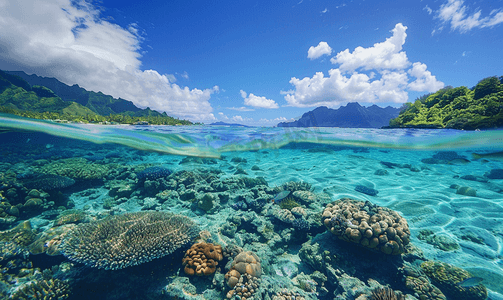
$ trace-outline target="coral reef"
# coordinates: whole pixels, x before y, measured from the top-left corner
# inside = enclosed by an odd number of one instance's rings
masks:
[[[229,299],[235,295],[239,297],[239,299],[244,300],[249,299],[253,299],[252,297],[257,291],[260,285],[261,280],[257,277],[255,277],[247,273],[246,273],[239,276],[233,288],[227,293],[226,297]],[[235,270],[231,270],[230,273],[234,273],[230,278],[234,279],[237,275]],[[228,273],[227,272],[226,277]]]
[[[368,201],[364,202],[347,198],[343,198],[327,205],[323,212],[323,222],[327,229],[339,238],[349,242],[356,243],[366,248],[379,251],[386,254],[397,255],[401,254],[405,252],[405,246],[409,243],[410,237],[410,233],[408,225],[405,219],[396,212],[387,208],[380,207],[371,203]]]
[[[64,281],[57,279],[49,278],[51,279],[45,279],[30,281],[22,285],[15,290],[12,294],[9,299],[18,300],[26,300],[30,299],[41,300],[59,300],[68,299],[70,292],[70,287],[68,283]]]
[[[291,210],[296,207],[298,207],[300,206],[299,203],[297,203],[293,197],[287,197],[283,199],[281,200],[283,201],[279,202],[279,206],[283,209]]]
[[[257,290],[260,284],[260,277],[262,274],[262,268],[260,262],[260,260],[256,254],[250,251],[245,251],[237,254],[232,263],[231,269],[226,273],[225,277],[227,284],[231,289],[227,294],[227,298],[231,298],[233,295],[237,295],[244,300],[250,298]]]
[[[416,296],[420,299],[445,300],[447,299],[445,295],[435,286],[431,282],[424,272],[420,268],[413,265],[409,263],[405,263],[399,268],[399,272],[403,275],[403,280],[406,286],[409,290],[413,291]]]
[[[67,187],[71,186],[75,183],[74,179],[68,177],[51,174],[35,174],[26,179],[21,180],[23,186],[29,189],[39,189],[47,191],[58,189],[63,189]]]
[[[475,285],[476,286],[464,287],[459,285],[460,282],[473,276],[467,271],[444,262],[430,261],[426,261],[421,264],[421,268],[437,287],[450,299],[482,300],[487,298],[487,290],[485,286],[481,284]]]
[[[405,299],[402,297],[397,295],[391,288],[387,287],[380,287],[373,290],[372,293],[370,300],[400,300]]]
[[[88,180],[103,179],[107,174],[109,170],[109,166],[94,163],[90,163],[87,159],[83,158],[68,158],[54,161],[48,164],[44,165],[36,170],[40,173],[47,174],[51,174],[68,177],[72,178],[76,180]]]
[[[419,240],[422,240],[429,244],[433,245],[435,247],[444,251],[451,251],[456,250],[460,248],[459,244],[453,239],[446,235],[438,235],[434,234],[434,232],[428,229],[424,229],[419,232],[418,237]]]
[[[280,292],[277,292],[272,298],[272,300],[305,300],[305,298],[296,293],[289,291],[284,291]]]
[[[188,275],[199,275],[197,276],[210,275],[215,273],[218,262],[223,259],[222,248],[220,245],[215,245],[211,243],[206,243],[202,242],[194,244],[191,248],[187,250],[184,257],[182,261],[184,268],[184,272]]]
[[[39,254],[44,253],[51,256],[59,255],[61,254],[60,247],[61,242],[64,236],[69,232],[75,228],[76,224],[66,224],[66,225],[55,227],[50,228],[41,233],[37,235],[36,239],[28,247],[31,254]]]
[[[24,221],[15,227],[9,230],[5,231],[0,231],[0,241],[11,241],[21,246],[26,246],[32,243],[36,236],[35,232],[32,229],[30,221]]]
[[[165,167],[159,166],[152,166],[154,167],[149,167],[136,174],[136,176],[140,182],[142,182],[146,180],[155,180],[157,179],[166,177],[172,174],[171,170]]]
[[[296,191],[312,191],[312,185],[304,181],[289,181],[274,189],[275,192],[278,193],[282,191],[290,191],[292,194]]]
[[[197,226],[190,218],[166,212],[145,211],[145,212],[128,213],[89,223],[80,224],[63,238],[61,245],[61,251],[69,259],[102,269],[120,269],[140,264],[168,255],[185,244],[198,235],[199,230]]]

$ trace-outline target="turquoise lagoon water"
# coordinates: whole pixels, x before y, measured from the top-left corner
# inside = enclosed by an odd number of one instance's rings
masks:
[[[31,227],[31,242],[60,226],[76,223],[84,224],[124,213],[143,211],[168,211],[189,217],[203,230],[207,231],[207,241],[229,249],[236,248],[254,252],[261,260],[262,275],[259,287],[251,299],[274,299],[275,295],[290,293],[298,299],[362,299],[378,286],[387,286],[411,299],[420,299],[420,295],[405,284],[404,264],[420,273],[420,264],[426,260],[443,262],[468,271],[471,277],[480,277],[488,292],[488,299],[503,299],[503,180],[498,170],[503,169],[503,158],[499,155],[486,155],[503,151],[503,130],[471,132],[451,130],[308,128],[254,128],[215,126],[113,126],[62,124],[19,118],[2,115],[0,119],[0,179],[3,207],[0,228],[4,234],[20,224]],[[139,265],[118,270],[101,270],[70,260],[63,255],[33,250],[33,244],[25,245],[11,237],[2,242],[2,259],[1,295],[6,298],[36,292],[25,287],[51,279],[65,284],[62,299],[225,299],[229,290],[224,277],[233,260],[225,257],[216,273],[206,277],[190,276],[184,273],[181,260],[190,243],[171,254]],[[388,256],[336,238],[321,224],[321,214],[326,205],[343,197],[365,201],[397,211],[407,222],[410,229],[410,250],[401,256]],[[278,216],[279,204],[272,202],[273,197],[292,182],[301,183],[314,195],[312,202],[299,201],[304,213],[293,217],[304,221],[296,225]],[[36,185],[29,179],[41,173],[64,176],[71,181],[44,182],[47,186]],[[151,167],[159,167],[170,172],[159,177],[141,180],[141,171]],[[231,189],[220,191],[214,186],[240,182],[241,178],[250,178],[251,184],[233,185]],[[430,283],[442,290],[448,299],[456,299],[442,285],[429,278]],[[26,204],[32,198],[43,199],[33,205]],[[35,188],[46,197],[30,193]],[[213,201],[201,201],[207,193]],[[180,188],[181,177],[188,180]],[[449,279],[454,286],[461,280]],[[42,248],[49,248],[48,238]],[[166,184],[177,179],[179,184]]]

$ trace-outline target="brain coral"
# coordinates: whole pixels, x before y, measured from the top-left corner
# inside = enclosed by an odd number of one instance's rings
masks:
[[[404,246],[408,244],[410,239],[410,232],[406,220],[395,211],[375,205],[368,201],[364,202],[347,198],[342,198],[328,205],[323,212],[322,219],[327,229],[340,238],[349,242],[357,243],[367,248],[380,251],[386,254],[399,255],[405,251]]]
[[[63,238],[60,247],[61,252],[69,259],[102,269],[120,269],[154,260],[172,253],[198,235],[199,230],[196,224],[188,217],[167,212],[146,211],[144,212],[128,213],[116,216],[109,217],[103,220],[80,224]]]
[[[191,275],[196,275],[200,276],[213,274],[216,270],[216,266],[218,265],[218,261],[220,261],[223,259],[222,248],[220,245],[215,245],[211,243],[207,243],[201,242],[193,245],[190,249],[186,251],[185,257],[183,258],[182,262],[185,267],[184,270],[186,274]]]

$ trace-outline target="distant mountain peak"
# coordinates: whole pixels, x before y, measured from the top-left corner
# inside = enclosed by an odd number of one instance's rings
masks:
[[[357,102],[349,102],[346,106],[342,106],[338,109],[333,109],[322,106],[318,107],[311,111],[304,113],[300,119],[292,122],[283,122],[276,125],[279,127],[335,127],[358,128],[378,128],[389,125],[390,120],[397,117],[399,113],[399,109],[390,107],[382,108],[376,105],[375,104],[367,108],[362,106]]]

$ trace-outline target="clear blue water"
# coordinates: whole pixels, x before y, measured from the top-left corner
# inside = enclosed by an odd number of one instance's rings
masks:
[[[503,179],[499,179],[497,170],[503,169],[503,130],[472,132],[450,130],[401,130],[326,128],[253,128],[210,126],[110,126],[63,124],[14,118],[2,114],[0,118],[0,180],[3,206],[0,231],[7,232],[22,222],[28,221],[37,239],[61,226],[74,227],[57,220],[69,210],[86,216],[73,221],[78,224],[92,223],[112,215],[142,211],[168,211],[189,217],[208,233],[209,241],[224,247],[237,246],[255,253],[261,259],[262,273],[260,287],[252,299],[272,299],[278,293],[287,291],[307,299],[357,299],[361,293],[369,296],[374,286],[387,285],[412,299],[419,296],[404,284],[405,277],[400,270],[405,262],[417,268],[426,260],[445,262],[470,272],[470,277],[481,277],[490,299],[503,299]],[[17,267],[0,260],[5,275],[2,279],[3,296],[8,297],[31,282],[39,283],[44,269],[53,278],[66,282],[70,291],[69,299],[224,299],[230,289],[224,282],[232,260],[225,257],[216,273],[206,277],[186,276],[181,262],[185,248],[152,262],[113,271],[89,267],[61,255],[35,254],[32,245],[17,246],[29,252],[24,258],[11,254],[10,259],[16,261]],[[326,205],[341,198],[361,200],[396,211],[408,222],[412,252],[393,258],[336,238],[321,224],[321,214]],[[310,186],[314,200],[300,203],[305,215],[293,218],[308,220],[309,228],[297,227],[278,216],[279,204],[270,201],[287,182],[304,182]],[[41,172],[71,178],[75,182],[67,187],[40,187],[29,180]],[[139,181],[140,171],[153,166],[169,169],[173,174]],[[262,187],[236,184],[243,178],[263,178]],[[214,199],[209,208],[201,200],[207,194]],[[30,195],[32,189],[47,193],[46,197]],[[28,199],[40,198],[43,203],[27,205]],[[229,186],[229,190],[221,191],[214,187],[219,183]],[[25,275],[21,271],[21,263],[27,264]],[[184,181],[182,189],[180,182],[194,177],[196,182]],[[326,250],[333,259],[323,258]]]

